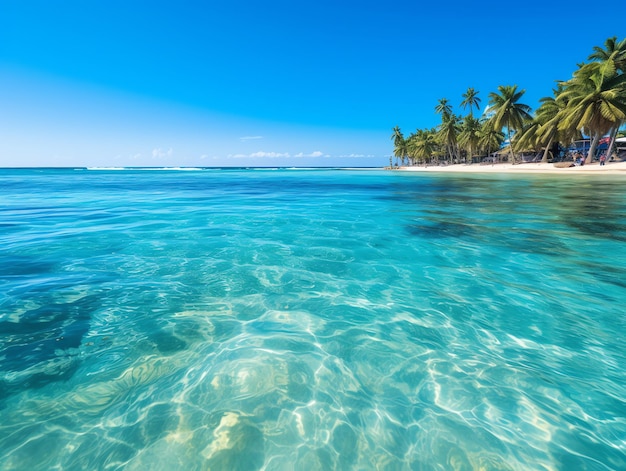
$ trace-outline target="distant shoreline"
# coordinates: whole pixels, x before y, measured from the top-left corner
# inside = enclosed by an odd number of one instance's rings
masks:
[[[384,170],[384,166],[350,167],[324,166],[317,167],[305,166],[307,167],[285,166],[217,166],[211,167],[183,166],[159,167],[137,166],[121,167],[85,166],[72,166],[44,167],[30,166],[26,167],[14,166],[8,166],[6,167],[0,167],[0,170],[57,170],[96,171],[195,171],[218,170]]]
[[[586,164],[588,165],[563,168],[556,167],[551,163],[534,163],[512,164],[507,163],[483,165],[479,164],[457,164],[442,166],[417,166],[390,168],[386,168],[393,171],[410,172],[473,173],[517,174],[557,174],[564,175],[587,174],[616,175],[626,175],[626,162],[610,162],[603,166],[598,163]]]
[[[622,162],[610,162],[603,166],[596,163],[579,166],[563,168],[556,167],[551,163],[534,163],[514,164],[504,163],[483,165],[479,164],[463,164],[419,166],[385,167],[250,167],[69,167],[0,167],[0,170],[15,171],[65,171],[69,170],[94,172],[125,171],[170,171],[174,172],[187,171],[231,171],[260,170],[271,171],[284,170],[301,171],[305,170],[318,171],[330,170],[343,171],[386,171],[422,173],[426,172],[445,173],[472,173],[495,174],[540,174],[583,175],[595,174],[604,175],[626,175],[626,161]]]

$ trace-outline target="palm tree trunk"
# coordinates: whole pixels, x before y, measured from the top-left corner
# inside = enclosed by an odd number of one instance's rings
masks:
[[[595,135],[594,135],[593,139],[592,139],[590,148],[587,156],[585,160],[585,164],[590,164],[592,161],[596,151],[597,145],[601,137],[599,133]]]
[[[513,147],[511,139],[510,128],[511,127],[507,126],[507,133],[509,144],[511,160],[511,163],[514,164],[515,162],[515,157],[513,151]]]
[[[611,133],[610,138],[609,145],[606,152],[606,160],[609,161],[613,147],[614,147],[617,133],[622,123],[618,122],[612,130]]]
[[[552,137],[549,141],[548,145],[545,148],[544,153],[542,157],[541,163],[547,163],[549,151],[552,145],[553,139]]]

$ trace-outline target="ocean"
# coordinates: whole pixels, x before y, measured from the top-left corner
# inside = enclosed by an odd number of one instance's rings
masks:
[[[427,174],[367,170],[307,169],[1,169],[0,178],[0,470],[14,470],[625,470],[626,464],[626,183],[622,176]]]

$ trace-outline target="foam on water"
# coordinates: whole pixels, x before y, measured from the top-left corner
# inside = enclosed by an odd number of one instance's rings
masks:
[[[0,469],[77,469],[328,470],[333,469],[454,470],[617,470],[626,468],[625,274],[626,201],[621,177],[464,176],[408,175],[370,171],[232,171],[142,172],[126,171],[12,170],[0,174]]]

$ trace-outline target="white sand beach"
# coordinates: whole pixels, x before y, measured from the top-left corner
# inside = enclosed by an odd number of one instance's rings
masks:
[[[551,163],[534,163],[512,164],[508,163],[494,164],[458,164],[443,166],[421,166],[401,167],[397,168],[398,171],[421,172],[452,172],[475,173],[526,173],[549,174],[561,174],[565,175],[580,174],[626,175],[626,162],[609,162],[602,166],[598,163],[588,164],[588,165],[563,168],[556,167]]]

